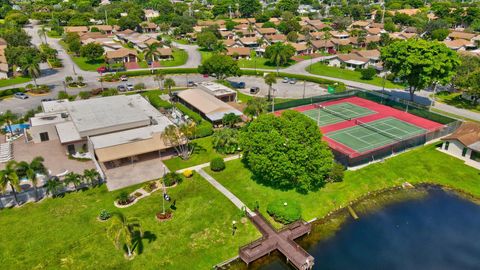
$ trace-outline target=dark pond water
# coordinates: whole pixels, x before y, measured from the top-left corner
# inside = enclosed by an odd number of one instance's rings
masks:
[[[444,270],[457,270],[480,269],[480,206],[458,196],[436,188],[427,190],[427,196],[418,200],[413,200],[392,204],[372,213],[364,214],[357,222],[349,219],[335,235],[329,239],[315,242],[309,241],[301,241],[304,248],[315,257],[315,269],[329,270],[346,269],[392,270],[401,269]],[[253,267],[264,270],[292,269],[284,263],[285,258],[278,255],[270,258],[266,265]]]

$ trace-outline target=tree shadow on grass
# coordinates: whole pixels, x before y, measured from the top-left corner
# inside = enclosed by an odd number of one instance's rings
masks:
[[[309,193],[310,192],[315,192],[325,186],[325,181],[318,182],[315,186],[310,187],[310,189],[306,189],[296,185],[293,183],[276,183],[271,181],[263,175],[255,173],[248,165],[248,163],[244,160],[246,159],[242,159],[242,164],[243,164],[245,168],[252,172],[252,177],[250,178],[258,184],[267,187],[269,187],[276,190],[285,191],[295,190],[297,193],[305,195]]]
[[[191,147],[193,147],[194,151],[193,149],[193,154],[202,154],[207,152],[207,149],[195,142],[193,142],[191,143]]]
[[[134,234],[133,238],[134,240],[134,244],[133,249],[136,250],[138,255],[142,254],[145,247],[145,241],[149,244],[157,240],[157,236],[150,231],[147,231],[143,232],[143,236],[140,232],[141,231],[136,231]]]

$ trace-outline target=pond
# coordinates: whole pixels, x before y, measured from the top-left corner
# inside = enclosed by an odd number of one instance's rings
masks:
[[[314,269],[324,270],[349,269],[387,269],[391,270],[400,269],[414,269],[433,270],[446,269],[453,270],[480,269],[480,206],[455,194],[431,187],[423,189],[424,195],[419,198],[404,200],[379,207],[374,211],[359,213],[361,219],[355,220],[346,216],[342,219],[344,225],[330,237],[325,238],[325,231],[320,228],[326,224],[317,225],[311,235],[303,238],[299,242],[315,259]],[[285,263],[285,258],[277,253],[253,265],[249,269],[275,270],[280,269],[293,269]],[[246,267],[231,267],[238,270]],[[356,207],[361,209],[361,205]]]

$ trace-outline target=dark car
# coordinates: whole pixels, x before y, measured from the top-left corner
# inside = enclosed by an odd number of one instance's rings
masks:
[[[232,87],[241,89],[245,88],[245,84],[244,82],[240,82],[228,81]]]
[[[188,81],[187,86],[188,87],[192,87],[196,86],[196,83],[192,81]]]
[[[259,91],[260,90],[259,87],[251,87],[250,89],[250,93],[253,94],[257,94]]]
[[[118,87],[117,85],[117,90],[120,92],[125,92],[127,90],[125,86],[123,85],[119,85]]]
[[[53,101],[56,99],[50,98],[45,98],[40,100],[43,102]]]

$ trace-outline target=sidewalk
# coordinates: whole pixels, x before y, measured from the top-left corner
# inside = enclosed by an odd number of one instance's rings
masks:
[[[177,170],[177,173],[181,173],[186,170],[190,170],[195,171],[198,173],[207,181],[220,192],[232,202],[238,209],[247,211],[248,214],[252,217],[256,215],[255,212],[251,211],[243,202],[227,189],[211,176],[202,169],[208,167],[211,163],[204,163],[199,165],[198,165],[179,170]],[[241,158],[241,154],[224,158],[225,162]]]

